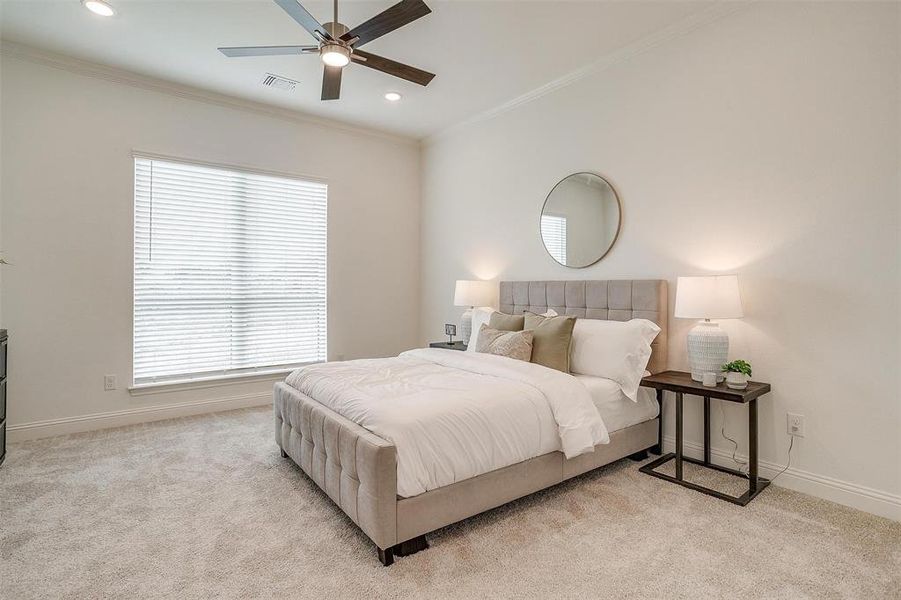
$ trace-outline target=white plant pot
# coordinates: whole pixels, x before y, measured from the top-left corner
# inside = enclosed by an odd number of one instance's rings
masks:
[[[746,374],[737,372],[727,372],[726,377],[726,384],[728,388],[740,390],[746,388],[748,383],[748,377]]]

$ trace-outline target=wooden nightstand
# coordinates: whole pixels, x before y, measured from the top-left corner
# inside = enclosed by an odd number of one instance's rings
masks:
[[[706,387],[692,379],[689,372],[667,371],[643,378],[641,386],[655,388],[661,409],[660,419],[661,427],[660,441],[662,445],[662,407],[663,391],[675,392],[676,408],[676,431],[675,452],[664,455],[638,469],[642,472],[742,506],[746,505],[771,483],[758,476],[758,440],[757,399],[772,390],[768,383],[749,382],[745,390],[734,390],[721,383],[714,387]],[[737,498],[683,479],[683,462],[685,461],[732,475],[744,478],[743,472],[711,463],[710,458],[710,398],[748,405],[749,456],[748,491]],[[704,456],[702,461],[683,456],[683,393],[704,397]],[[675,477],[654,470],[670,460],[675,460]]]
[[[447,342],[433,342],[429,344],[429,348],[437,348],[463,351],[467,350],[467,345],[461,341],[456,341],[451,343]]]

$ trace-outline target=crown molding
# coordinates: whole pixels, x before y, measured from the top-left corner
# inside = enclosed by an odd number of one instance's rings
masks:
[[[404,146],[419,146],[418,139],[331,119],[314,116],[300,111],[278,107],[181,84],[44,50],[32,46],[0,39],[0,56],[24,61],[110,82],[222,107],[233,109],[291,122],[343,133],[372,137]]]
[[[716,3],[600,58],[589,64],[499,105],[476,114],[423,138],[422,145],[427,146],[475,124],[493,119],[576,83],[588,77],[602,72],[616,65],[624,62],[728,16],[740,11],[757,2],[757,0],[744,0],[736,2],[718,0]]]

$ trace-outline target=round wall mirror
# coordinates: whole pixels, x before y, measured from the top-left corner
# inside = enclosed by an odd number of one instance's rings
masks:
[[[540,215],[540,234],[545,247],[550,256],[561,265],[573,268],[584,268],[597,262],[607,254],[618,237],[622,218],[620,201],[612,186],[603,178],[595,174],[582,172],[570,175],[558,182],[547,196]]]

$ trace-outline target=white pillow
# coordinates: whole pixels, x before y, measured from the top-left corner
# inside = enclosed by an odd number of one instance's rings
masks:
[[[589,319],[577,319],[573,332],[571,351],[571,373],[608,378],[618,383],[626,397],[637,403],[637,392],[651,354],[651,343],[661,330],[657,325],[647,319],[634,319],[626,322]]]
[[[476,352],[476,343],[478,335],[482,325],[488,325],[492,313],[496,310],[489,307],[481,307],[472,309],[472,322],[471,337],[468,343],[467,351],[472,352]]]

